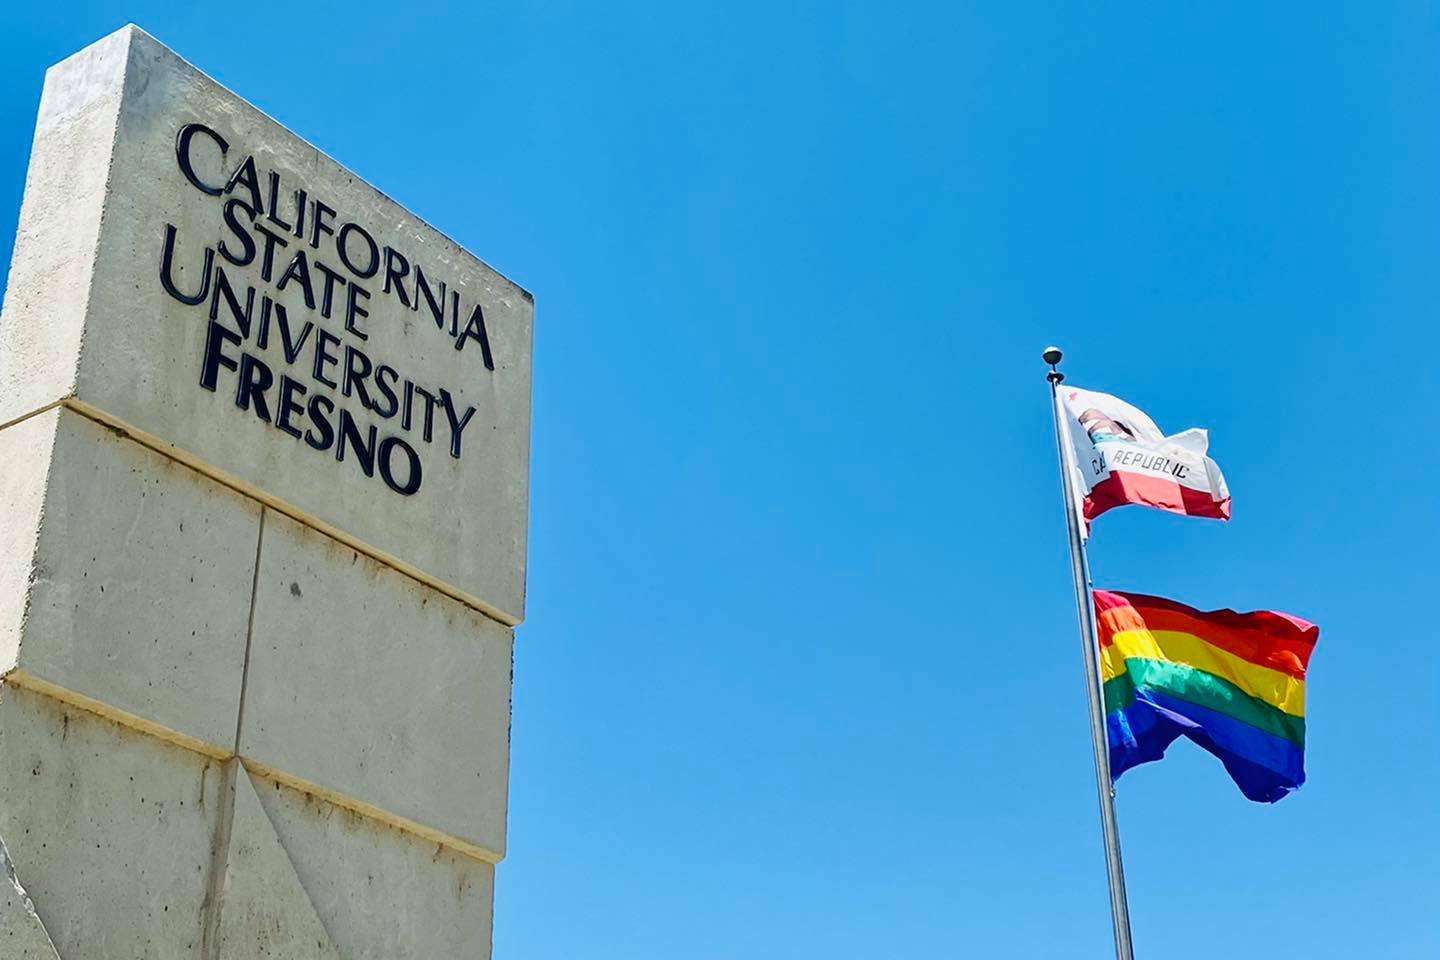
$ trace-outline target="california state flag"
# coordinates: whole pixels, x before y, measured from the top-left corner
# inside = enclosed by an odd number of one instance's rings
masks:
[[[1091,520],[1115,506],[1141,504],[1183,514],[1229,520],[1230,493],[1218,465],[1207,456],[1208,435],[1205,429],[1192,428],[1167,437],[1144,412],[1114,396],[1061,385],[1060,389],[1066,412],[1085,518]]]

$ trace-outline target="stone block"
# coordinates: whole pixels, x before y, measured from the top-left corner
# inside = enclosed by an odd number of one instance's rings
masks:
[[[249,775],[241,769],[234,769],[234,804],[218,930],[218,960],[255,960],[260,957],[281,960],[341,960],[341,956],[315,910],[283,846],[261,804]]]
[[[221,764],[30,691],[3,684],[0,688],[0,830],[38,915],[64,960],[200,960],[212,845],[221,816]]]
[[[5,298],[4,322],[0,322],[0,425],[73,394],[92,284],[109,168],[109,144],[114,141],[129,47],[113,35],[74,54],[50,70],[43,88]]]
[[[512,630],[335,541],[272,512],[266,515],[259,560],[240,753],[295,776],[501,854],[504,848],[508,766]]]
[[[58,960],[53,944],[15,872],[6,847],[0,837],[0,956],[9,960]]]
[[[449,960],[487,960],[490,955],[494,867],[336,807],[299,791],[255,778],[255,790],[311,901],[342,956],[350,960],[395,960],[399,958],[445,958]]]
[[[0,430],[0,677],[14,668],[18,661],[22,628],[28,604],[55,436],[58,412],[53,410]]]
[[[529,294],[349,171],[202,74],[138,28],[127,27],[52,68],[47,77],[0,337],[0,425],[64,397],[192,462],[511,623],[523,618],[533,302]]]
[[[0,499],[7,519],[0,521],[0,585],[6,598],[0,601],[0,672],[16,666],[33,676],[229,751],[235,739],[260,511],[259,505],[190,469],[65,408],[54,408],[0,431]],[[17,559],[29,557],[29,572],[22,575]]]

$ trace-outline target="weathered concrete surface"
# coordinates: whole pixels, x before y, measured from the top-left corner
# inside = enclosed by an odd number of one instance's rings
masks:
[[[508,767],[512,630],[322,535],[271,512],[266,516],[256,593],[240,754],[500,853],[504,851]]]
[[[523,617],[528,480],[532,301],[528,294],[351,173],[194,69],[142,31],[129,26],[51,69],[47,80],[0,338],[0,424],[72,394],[99,414],[123,423],[195,462],[239,481],[513,623]],[[321,394],[367,429],[411,443],[423,464],[423,484],[413,495],[402,496],[362,470],[352,442],[348,459],[337,461],[338,444],[320,450],[276,427],[279,387],[269,386],[265,409],[238,394],[240,374],[219,367],[214,391],[199,386],[211,318],[240,327],[203,268],[206,260],[224,271],[243,302],[253,286],[256,312],[242,342],[221,344],[233,363],[245,352],[305,388],[299,399]],[[327,318],[319,263],[344,273],[335,236],[296,237],[265,218],[232,210],[251,244],[264,242],[259,226],[279,235],[268,276],[258,251],[242,266],[216,252],[223,241],[233,256],[242,246],[222,215],[228,200],[254,196],[242,185],[214,197],[189,181],[177,160],[177,132],[190,122],[203,123],[226,141],[225,152],[210,134],[197,137],[186,152],[198,183],[220,189],[251,154],[264,207],[274,172],[281,221],[297,189],[327,205],[326,226],[334,233],[352,221],[411,265],[405,303],[386,271],[334,284]],[[414,393],[410,425],[378,411],[389,407],[372,375],[368,403],[341,381],[353,347],[394,372],[430,393],[446,390],[458,415],[476,409],[461,432],[460,458],[450,455],[451,427],[442,403],[432,407],[432,428],[426,437],[423,397]],[[428,274],[427,290],[444,281],[458,320],[446,313],[438,326],[416,291],[413,264]],[[175,229],[170,277],[182,296],[210,289],[207,301],[191,307],[164,290],[161,278],[167,226]],[[475,303],[482,307],[494,370],[488,369],[476,339],[460,336]],[[347,325],[338,304],[358,284],[370,314]],[[275,318],[262,324],[260,303],[265,297],[286,308],[295,328],[287,339]],[[308,286],[282,272],[297,251],[306,253]],[[347,233],[351,261],[371,259],[358,232]],[[316,356],[323,331],[334,340],[326,349],[341,358],[327,365]],[[314,417],[304,410],[295,415],[302,434]]]
[[[494,868],[292,790],[256,780],[255,789],[316,910],[346,960],[395,960],[399,958],[445,958],[449,960],[489,959]]]
[[[92,282],[108,173],[109,146],[115,139],[128,46],[112,38],[87,47],[50,70],[43,90],[5,299],[4,322],[0,322],[0,425],[73,393]]]
[[[7,960],[58,960],[53,944],[15,872],[2,838],[0,838],[0,958]]]
[[[16,665],[33,675],[228,750],[235,736],[260,506],[185,467],[68,410],[56,408],[0,431],[0,503],[40,526],[29,578],[5,574],[4,591],[16,590],[23,578],[29,585],[0,603],[0,650],[13,651],[0,670]],[[4,555],[23,555],[26,530],[1,533]]]
[[[220,816],[220,764],[36,694],[6,685],[0,687],[0,831],[39,915],[63,960],[198,960],[211,847]]]
[[[0,677],[12,670],[18,661],[22,628],[29,600],[36,548],[38,541],[55,432],[54,415],[43,414],[0,431]]]
[[[134,28],[126,28],[51,69],[46,85],[0,333],[0,825],[35,911],[16,910],[18,886],[0,879],[0,960],[9,960],[22,942],[48,960],[197,960],[489,957],[493,864],[505,849],[512,624],[524,617],[532,304],[528,294]],[[438,325],[419,298],[418,267],[437,294]],[[369,273],[350,262],[373,238],[377,269]],[[483,313],[485,338],[461,336]],[[401,483],[384,456],[401,451]]]
[[[312,905],[257,796],[250,777],[243,769],[235,770],[234,807],[224,887],[220,901],[219,960],[256,960],[263,957],[279,960],[341,960],[341,956]]]

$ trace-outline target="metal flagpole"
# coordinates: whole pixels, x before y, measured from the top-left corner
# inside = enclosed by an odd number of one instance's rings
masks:
[[[1063,355],[1059,348],[1050,345],[1041,355],[1052,370],[1046,375],[1051,387],[1053,413],[1070,545],[1073,578],[1083,651],[1093,755],[1105,851],[1116,956],[1118,960],[1134,960],[1120,846],[1109,760],[1108,739],[1105,724],[1095,616],[1088,560],[1076,505],[1079,498],[1074,486],[1076,479],[1073,445],[1069,440],[1058,387],[1065,376],[1056,368]]]

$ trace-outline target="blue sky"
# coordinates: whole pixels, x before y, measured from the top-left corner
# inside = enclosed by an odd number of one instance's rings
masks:
[[[1235,497],[1229,525],[1127,508],[1098,521],[1092,555],[1098,584],[1168,595],[1200,607],[1285,608],[1323,627],[1309,679],[1308,786],[1275,807],[1246,803],[1211,757],[1181,741],[1167,760],[1126,774],[1118,798],[1138,953],[1148,957],[1415,958],[1440,953],[1440,764],[1434,600],[1437,584],[1436,321],[1440,314],[1440,20],[1435,3],[987,4],[466,4],[455,9],[362,0],[329,10],[317,5],[9,4],[0,31],[0,250],[8,262],[44,67],[130,19],[525,285],[537,295],[529,616],[517,638],[509,856],[497,873],[497,960],[1105,956],[1110,936],[1067,555],[1040,347],[1060,342],[1072,382],[1134,401],[1169,431],[1205,425]]]

